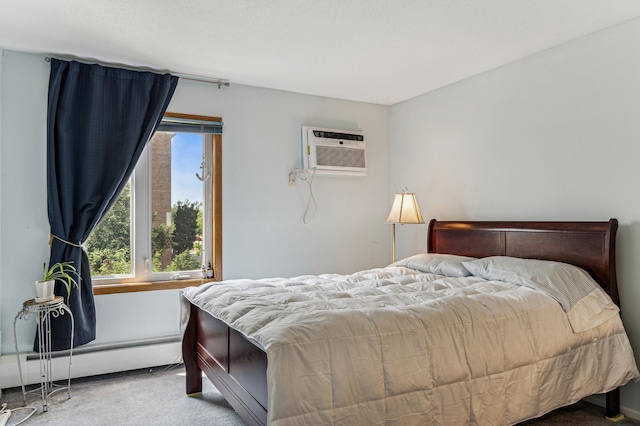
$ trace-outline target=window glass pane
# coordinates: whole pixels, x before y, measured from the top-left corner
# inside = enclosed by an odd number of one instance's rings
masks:
[[[116,202],[96,227],[85,244],[92,275],[97,276],[132,274],[131,247],[131,181],[129,181],[124,188]]]
[[[199,270],[201,266],[203,205],[202,200],[203,185],[196,173],[201,177],[207,174],[203,169],[203,134],[163,132],[156,132],[151,142],[152,158],[151,201],[152,209],[151,226],[152,268],[153,272],[177,271],[190,271]]]

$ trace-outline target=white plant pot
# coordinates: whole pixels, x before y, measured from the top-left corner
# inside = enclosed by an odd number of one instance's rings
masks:
[[[44,302],[53,300],[55,296],[54,291],[55,280],[45,281],[40,280],[35,282],[37,296],[35,300],[37,302]]]

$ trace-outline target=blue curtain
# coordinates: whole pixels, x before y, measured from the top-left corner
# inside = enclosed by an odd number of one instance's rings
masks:
[[[81,245],[89,236],[93,228],[114,203],[130,176],[146,144],[161,121],[178,82],[178,78],[167,74],[162,75],[52,59],[48,98],[47,147],[47,169],[48,213],[52,236],[52,242],[49,263],[72,261],[80,276],[79,288],[73,289],[67,301],[75,320],[74,346],[85,344],[95,339],[96,315],[88,258]],[[70,349],[70,315],[62,315],[52,319],[52,350]],[[55,294],[66,296],[66,290],[62,282],[57,282]]]

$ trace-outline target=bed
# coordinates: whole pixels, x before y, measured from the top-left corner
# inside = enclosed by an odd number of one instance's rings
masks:
[[[182,347],[186,373],[186,393],[191,395],[201,392],[203,371],[248,425],[347,424],[514,424],[575,402],[591,394],[606,392],[606,417],[620,416],[619,386],[639,378],[633,354],[618,314],[619,299],[615,268],[616,219],[605,222],[445,222],[432,220],[428,226],[427,253],[418,259],[422,263],[450,257],[456,268],[463,259],[467,268],[487,267],[492,262],[534,260],[560,262],[582,268],[608,294],[597,301],[606,315],[592,324],[583,323],[583,310],[566,310],[562,301],[531,287],[469,274],[453,278],[457,270],[427,274],[407,262],[346,276],[333,274],[292,279],[236,280],[187,289],[182,292],[184,334]]]

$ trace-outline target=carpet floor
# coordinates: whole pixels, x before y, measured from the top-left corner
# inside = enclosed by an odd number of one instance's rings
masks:
[[[203,394],[197,397],[186,397],[185,390],[184,365],[175,365],[71,380],[71,399],[67,398],[66,392],[59,392],[50,398],[48,412],[42,413],[40,399],[32,394],[27,397],[28,406],[37,407],[36,413],[23,424],[30,426],[42,425],[53,426],[81,425],[112,426],[121,425],[125,426],[172,425],[188,426],[195,425],[246,426],[207,378],[203,379]],[[579,425],[583,426],[614,425],[603,417],[604,410],[592,404],[582,401],[574,405],[557,410],[540,418],[521,423],[522,426],[554,426]],[[21,388],[4,389],[0,403],[7,403],[10,410],[22,406]],[[27,411],[21,410],[13,413],[7,424],[11,426],[23,419]],[[638,421],[626,419],[616,425],[640,425]]]

